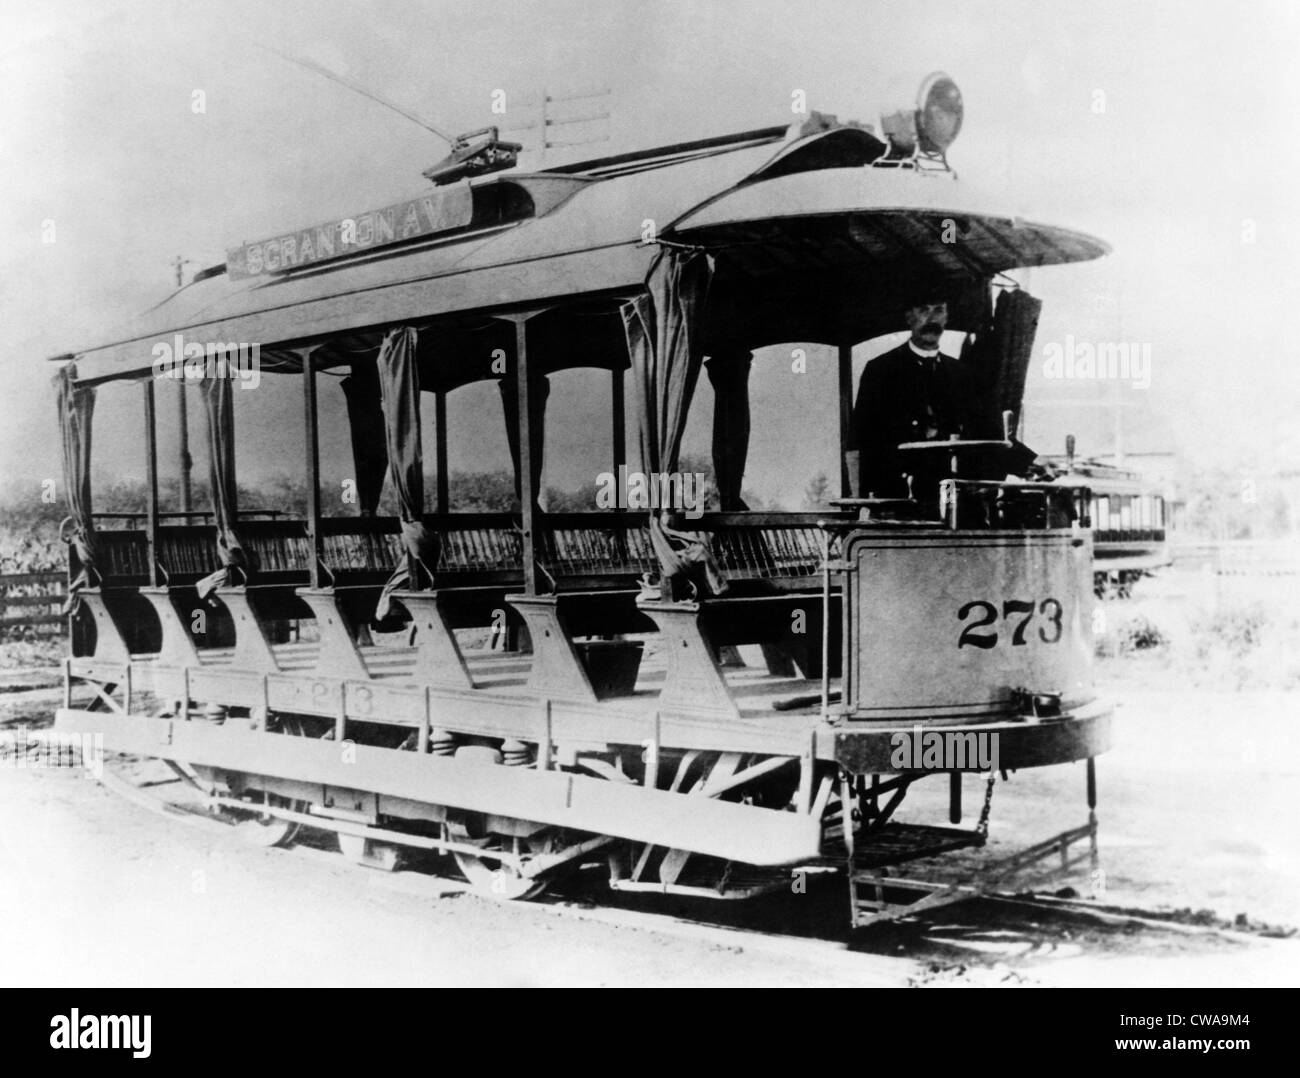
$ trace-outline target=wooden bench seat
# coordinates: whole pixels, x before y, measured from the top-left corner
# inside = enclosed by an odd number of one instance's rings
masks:
[[[523,597],[523,539],[518,518],[509,512],[430,515],[425,520],[439,540],[432,589],[398,592],[394,597],[416,622],[415,666],[428,682],[469,687],[474,683],[456,642],[456,630],[482,626],[527,627],[532,643],[535,688],[560,693],[566,684],[594,700],[595,692],[570,675],[584,670],[576,640],[663,631],[663,621],[638,602],[642,578],[659,575],[645,513],[548,514],[539,522],[538,568],[544,595]],[[156,555],[161,585],[149,587],[147,532],[138,529],[111,533],[103,559],[112,587],[153,606],[162,632],[153,649],[168,663],[203,663],[224,647],[237,665],[272,672],[281,669],[279,651],[289,619],[314,618],[319,639],[294,661],[329,676],[370,677],[368,627],[382,587],[406,555],[395,517],[322,519],[315,547],[319,552],[318,586],[312,586],[313,539],[304,520],[241,520],[238,531],[254,567],[247,580],[218,594],[232,630],[195,638],[190,623],[199,606],[193,585],[218,568],[214,528],[206,525],[165,525],[159,529]],[[728,594],[701,603],[692,617],[711,661],[725,645],[759,643],[788,649],[806,675],[820,671],[822,514],[710,514],[680,524],[705,534],[729,584]],[[100,609],[95,617],[112,622],[111,611]],[[838,614],[832,613],[832,631],[838,633]]]
[[[81,608],[88,617],[74,617],[72,647],[73,655],[92,654],[110,661],[126,661],[129,655],[150,649],[154,635],[142,614],[138,590],[150,580],[148,538],[145,532],[130,527],[96,530],[95,541],[98,555],[94,575],[97,583],[78,592]],[[74,546],[69,546],[71,574],[74,578],[83,571]]]

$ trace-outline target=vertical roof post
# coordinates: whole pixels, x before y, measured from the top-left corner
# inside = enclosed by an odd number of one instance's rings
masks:
[[[157,441],[154,379],[150,377],[142,384],[143,396],[146,448],[147,500],[147,540],[149,584],[152,588],[158,586],[159,494],[157,466]]]
[[[612,464],[616,481],[621,467],[626,464],[626,428],[624,394],[624,372],[620,367],[614,367],[611,372],[612,418]]]
[[[188,399],[186,395],[186,380],[183,375],[177,380],[178,404],[179,469],[180,473],[180,509],[187,515],[183,518],[187,526],[191,521],[189,515],[193,509],[192,498],[192,484],[191,480],[193,461],[189,448]]]
[[[517,388],[517,419],[519,438],[519,483],[522,517],[524,593],[530,596],[537,595],[537,564],[536,555],[538,547],[536,530],[540,481],[534,482],[532,432],[534,383],[527,355],[527,322],[538,314],[542,313],[540,309],[522,313],[498,316],[504,321],[513,323],[515,327],[515,373]]]
[[[838,347],[839,441],[840,481],[840,498],[848,498],[852,493],[846,454],[848,450],[853,400],[852,369],[852,357],[853,345],[849,343],[840,343]]]
[[[436,514],[441,517],[449,512],[448,440],[446,402],[446,390],[438,389],[435,393],[435,424]]]
[[[319,444],[316,371],[314,361],[315,347],[298,350],[302,360],[306,447],[307,513],[307,524],[311,555],[309,568],[311,589],[321,588],[321,568],[323,552],[323,539],[321,531]]]

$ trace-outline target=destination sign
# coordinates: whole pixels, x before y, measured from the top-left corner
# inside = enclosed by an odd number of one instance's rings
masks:
[[[469,183],[443,186],[423,196],[357,215],[286,233],[228,250],[226,264],[227,276],[236,279],[278,273],[429,235],[466,227],[471,223],[473,207]]]

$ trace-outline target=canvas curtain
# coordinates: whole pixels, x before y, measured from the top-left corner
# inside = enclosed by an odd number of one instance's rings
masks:
[[[209,469],[209,485],[216,532],[216,546],[221,568],[196,584],[198,595],[203,598],[236,580],[236,572],[246,577],[252,567],[237,533],[237,492],[232,378],[223,376],[210,364],[198,386],[205,414]]]
[[[646,292],[622,307],[637,402],[642,467],[650,474],[673,473],[677,468],[690,401],[697,383],[702,359],[699,343],[704,306],[713,271],[713,258],[706,253],[662,248],[647,277]],[[650,536],[663,573],[665,594],[676,599],[687,589],[692,596],[725,592],[727,584],[712,556],[705,535],[678,530],[667,523],[663,508],[650,512]]]
[[[360,516],[373,517],[377,512],[389,463],[386,428],[377,363],[367,360],[356,360],[351,365],[351,373],[341,381],[348,414]]]
[[[543,469],[545,412],[550,390],[549,377],[540,377],[533,380],[531,399],[530,432],[530,490],[536,493],[539,489]],[[509,450],[513,466],[516,497],[522,502],[518,391],[517,376],[512,372],[499,380]]]
[[[97,552],[91,505],[90,474],[91,434],[95,397],[94,387],[77,387],[75,364],[68,364],[61,369],[53,380],[57,393],[57,406],[63,457],[63,475],[71,525],[64,538],[75,550],[80,567],[77,576],[72,582],[66,612],[76,605],[78,591],[94,583],[97,578],[95,567]]]
[[[391,331],[382,342],[377,365],[390,475],[398,501],[401,533],[407,557],[385,584],[376,611],[376,619],[388,618],[392,593],[400,588],[420,586],[412,573],[417,564],[431,580],[438,553],[437,536],[423,523],[424,499],[419,376],[416,355],[418,332],[410,326]]]
[[[1003,439],[1003,411],[1010,411],[1017,418],[1022,410],[1024,391],[1042,302],[1025,291],[1017,289],[1002,292],[991,309],[985,328],[963,349],[962,360],[975,374],[981,384],[974,426],[967,433],[967,437]],[[969,471],[972,478],[1002,479],[1009,475],[1030,475],[1035,453],[1016,439],[1013,429],[1011,447],[972,464]]]
[[[1031,358],[1042,301],[1021,289],[1002,292],[996,303],[991,336],[996,355],[1001,357],[996,380],[996,397],[998,410],[1011,410],[1019,416],[1022,406],[1028,367]]]
[[[749,351],[714,355],[704,365],[714,392],[712,455],[720,508],[723,512],[748,510],[741,494],[750,438],[750,409],[748,385],[753,356]]]

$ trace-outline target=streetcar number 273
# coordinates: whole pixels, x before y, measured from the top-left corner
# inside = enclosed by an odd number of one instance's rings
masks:
[[[1005,600],[1001,608],[1001,636],[1009,636],[1011,646],[1025,646],[1029,641],[1028,634],[1032,628],[1036,630],[1037,639],[1046,644],[1054,644],[1061,640],[1063,629],[1062,622],[1063,606],[1057,599],[1048,597],[1037,603],[1030,600]],[[957,612],[958,619],[965,624],[958,640],[958,648],[969,646],[981,649],[993,649],[999,642],[999,610],[993,602],[975,600],[965,604]]]

